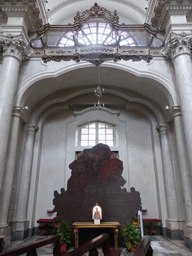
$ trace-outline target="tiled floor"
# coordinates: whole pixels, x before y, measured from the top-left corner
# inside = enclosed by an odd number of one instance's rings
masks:
[[[154,237],[150,237],[151,241],[151,245],[153,249],[153,255],[156,256],[165,256],[163,255],[172,256],[192,256],[192,252],[187,248],[184,245],[183,241],[177,240],[166,239],[160,236],[152,236]],[[37,252],[38,256],[49,256],[53,254],[53,246],[54,245],[50,244],[48,245],[37,249]],[[38,241],[45,238],[46,237],[40,236],[35,236],[31,238],[21,242],[16,242],[12,243],[12,248],[21,245],[28,243],[31,243],[35,241]],[[122,251],[121,256],[126,256],[133,255],[133,253],[128,253],[127,249],[122,247]],[[101,251],[100,250],[99,256],[103,255]],[[73,248],[68,249],[72,251]]]

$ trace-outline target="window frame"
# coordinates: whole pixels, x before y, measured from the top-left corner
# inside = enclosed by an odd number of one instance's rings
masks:
[[[115,147],[116,145],[116,129],[115,125],[110,124],[106,122],[98,121],[94,121],[92,122],[86,123],[79,126],[78,131],[78,146],[85,148],[86,147],[92,147],[98,144],[98,143],[102,143],[107,145],[110,147]],[[112,133],[113,138],[112,139],[113,145],[108,145],[106,137],[105,138],[105,143],[103,142],[99,142],[99,129],[103,129],[101,128],[99,128],[99,124],[105,125],[104,130],[105,128],[105,134],[104,132],[105,137],[107,134],[106,133],[107,128],[111,128],[113,132]],[[89,143],[89,125],[92,125],[90,124],[95,124],[95,144],[91,145]],[[88,135],[87,145],[83,145],[81,144],[82,140],[82,128],[83,128],[88,125],[88,133],[85,135]]]

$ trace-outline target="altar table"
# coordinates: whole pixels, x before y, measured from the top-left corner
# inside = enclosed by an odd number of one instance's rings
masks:
[[[78,248],[79,246],[79,229],[82,228],[113,228],[114,230],[114,246],[116,250],[118,247],[118,235],[120,223],[116,222],[102,222],[99,224],[95,224],[92,222],[75,222],[72,224],[74,228],[75,242],[75,248]]]

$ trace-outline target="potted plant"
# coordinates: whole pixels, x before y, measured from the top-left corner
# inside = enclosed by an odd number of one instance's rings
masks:
[[[125,238],[124,244],[127,248],[128,250],[132,251],[136,251],[137,246],[140,244],[140,230],[138,230],[134,224],[127,223],[123,231],[123,235]]]
[[[60,241],[61,247],[60,247],[62,252],[65,251],[66,251],[67,245],[67,244],[71,244],[71,230],[70,226],[67,222],[63,221],[61,221],[58,226],[57,233],[60,237]]]

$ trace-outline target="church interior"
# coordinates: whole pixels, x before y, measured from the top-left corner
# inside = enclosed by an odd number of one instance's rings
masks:
[[[143,211],[143,221],[156,220],[161,235],[172,239],[183,240],[186,247],[192,250],[192,89],[192,69],[191,65],[192,43],[192,2],[188,0],[97,0],[70,0],[0,0],[0,134],[0,236],[5,240],[5,248],[9,248],[11,241],[19,241],[38,233],[38,220],[58,218],[58,214],[71,223],[78,221],[92,221],[92,208],[97,202],[103,209],[103,221],[119,221],[122,227],[135,216],[138,210]]]

